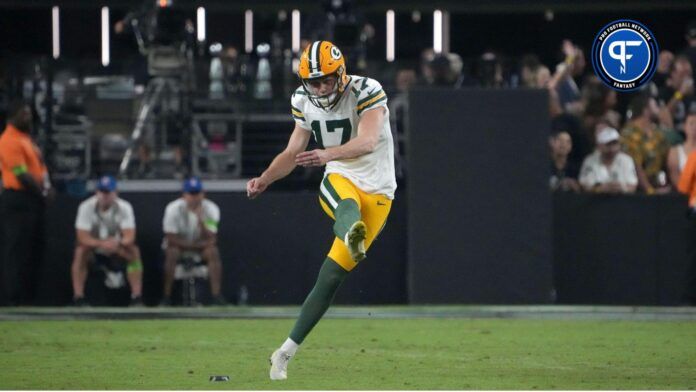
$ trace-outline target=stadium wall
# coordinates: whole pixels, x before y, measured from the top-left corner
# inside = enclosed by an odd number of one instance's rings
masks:
[[[694,227],[685,217],[685,200],[680,196],[612,196],[565,194],[553,194],[553,284],[556,304],[678,305],[684,292],[688,266],[687,241],[693,241]],[[310,289],[330,242],[331,223],[319,209],[312,193],[272,192],[251,203],[238,193],[214,193],[209,196],[222,206],[223,216],[220,228],[220,246],[225,267],[224,290],[229,299],[234,300],[241,284],[248,286],[251,304],[300,304]],[[372,248],[369,258],[347,280],[337,296],[337,303],[355,304],[407,303],[406,223],[407,219],[406,194],[399,192],[386,230]],[[38,305],[65,305],[71,300],[70,265],[74,235],[74,217],[80,200],[61,195],[48,210],[47,229],[47,248],[39,279]],[[162,281],[161,222],[164,205],[178,195],[171,193],[126,193],[122,196],[131,201],[136,211],[138,227],[137,240],[143,252],[145,267],[145,300],[151,304],[159,300]],[[441,281],[432,280],[432,291],[452,292],[457,276],[467,274],[470,262],[465,258],[449,270],[450,276]],[[499,274],[501,266],[491,265],[491,271]],[[445,298],[440,302],[456,302],[457,297]],[[436,237],[433,248],[444,246]],[[507,292],[522,289],[508,286]],[[518,303],[522,301],[511,300],[503,303]]]
[[[635,195],[625,196],[560,194],[554,194],[554,278],[558,303],[569,304],[648,305],[676,305],[681,304],[686,285],[689,260],[686,247],[694,240],[694,223],[686,218],[686,199],[680,195],[652,196]]]
[[[311,289],[319,269],[332,243],[332,221],[320,208],[316,192],[268,192],[257,200],[249,201],[245,194],[217,192],[207,195],[220,206],[222,213],[218,241],[224,268],[223,291],[229,300],[235,301],[240,285],[248,288],[250,304],[300,304]],[[405,303],[406,234],[405,197],[397,192],[397,201],[394,205],[386,228],[371,250],[369,258],[347,279],[336,298],[336,303],[366,304]],[[46,250],[39,277],[37,301],[39,305],[64,305],[71,301],[70,267],[75,237],[74,222],[80,200],[60,194],[47,211]],[[132,203],[136,215],[137,242],[142,251],[144,266],[144,298],[147,305],[157,303],[161,297],[163,258],[161,247],[163,214],[166,204],[177,197],[176,193],[128,193],[120,195]]]
[[[408,220],[409,298],[412,303],[548,303],[552,301],[552,205],[548,185],[548,163],[547,140],[549,133],[548,98],[544,90],[502,90],[482,89],[442,90],[426,89],[410,93],[408,168]]]

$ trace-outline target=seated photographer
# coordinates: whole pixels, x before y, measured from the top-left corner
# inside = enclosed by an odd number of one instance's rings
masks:
[[[195,176],[184,180],[182,197],[169,203],[166,208],[163,221],[163,230],[165,234],[164,246],[165,252],[164,285],[164,296],[161,304],[167,306],[172,304],[171,297],[177,262],[187,253],[199,254],[208,267],[211,293],[213,298],[213,303],[217,305],[225,305],[226,301],[221,294],[221,286],[222,266],[217,245],[217,231],[220,218],[220,211],[218,206],[213,202],[205,198],[202,181]]]
[[[98,180],[96,194],[80,204],[75,224],[77,240],[71,270],[73,289],[74,293],[73,302],[75,306],[83,306],[88,305],[83,294],[88,273],[88,263],[93,259],[95,254],[118,259],[126,263],[127,279],[130,285],[131,293],[131,305],[142,305],[142,280],[143,268],[139,249],[135,242],[135,217],[131,204],[117,196],[117,182],[113,176],[103,176]]]

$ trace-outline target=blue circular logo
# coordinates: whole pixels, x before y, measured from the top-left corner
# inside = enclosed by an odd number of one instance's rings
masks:
[[[591,56],[594,71],[607,86],[618,91],[629,91],[637,89],[646,83],[650,81],[655,72],[659,53],[656,39],[650,30],[638,21],[625,19],[612,22],[603,27],[595,38],[592,49]]]

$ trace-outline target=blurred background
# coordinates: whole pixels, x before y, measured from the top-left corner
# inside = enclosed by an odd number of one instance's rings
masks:
[[[337,302],[355,304],[429,303],[694,305],[694,235],[686,198],[676,191],[683,159],[696,145],[696,122],[689,127],[696,56],[696,4],[689,1],[363,1],[337,0],[288,2],[259,0],[249,4],[219,0],[102,0],[0,0],[0,114],[18,97],[29,103],[33,114],[33,136],[44,155],[56,196],[47,206],[42,256],[34,276],[36,287],[29,304],[64,305],[71,303],[70,266],[75,239],[73,227],[78,204],[94,191],[94,179],[106,174],[118,177],[120,196],[133,204],[144,267],[143,297],[147,305],[159,303],[162,289],[162,217],[166,203],[179,195],[181,180],[192,175],[202,177],[208,194],[221,208],[220,249],[224,268],[223,291],[231,302],[241,304],[299,304],[310,288],[331,240],[330,222],[318,208],[316,191],[323,171],[298,168],[257,201],[249,202],[244,194],[246,179],[257,176],[284,147],[294,124],[288,100],[299,84],[295,73],[302,48],[315,39],[330,40],[343,50],[349,73],[378,79],[388,94],[399,188],[390,220],[370,255],[339,292]],[[654,81],[637,92],[618,93],[605,86],[592,71],[590,48],[597,33],[608,23],[623,17],[640,21],[652,31],[661,49]],[[619,131],[618,148],[607,157],[626,154],[633,160],[638,184],[624,186],[620,177],[607,181],[617,187],[582,182],[588,156],[604,153],[596,138],[608,128]],[[94,303],[122,304],[118,296],[92,278]]]

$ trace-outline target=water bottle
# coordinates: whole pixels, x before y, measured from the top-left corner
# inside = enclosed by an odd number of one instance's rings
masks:
[[[238,298],[238,305],[243,306],[247,305],[248,303],[248,297],[249,295],[247,287],[245,285],[241,285],[239,289]]]

